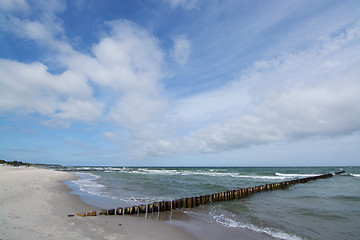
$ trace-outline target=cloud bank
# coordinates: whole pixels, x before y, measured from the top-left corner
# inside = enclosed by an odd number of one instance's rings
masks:
[[[149,143],[144,147],[144,151],[154,155],[186,152],[213,153],[237,149],[255,145],[299,140],[309,138],[333,137],[351,134],[360,130],[360,78],[360,58],[357,53],[360,49],[357,43],[360,39],[360,29],[358,24],[349,27],[336,35],[329,35],[312,47],[304,50],[256,62],[252,66],[241,73],[239,78],[218,89],[179,100],[173,113],[186,124],[200,126],[194,129],[190,129],[184,136],[178,136]]]

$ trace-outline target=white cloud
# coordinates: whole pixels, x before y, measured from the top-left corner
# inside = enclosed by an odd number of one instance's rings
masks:
[[[162,75],[163,53],[159,47],[157,39],[152,36],[139,26],[131,22],[123,20],[120,20],[106,23],[110,29],[104,37],[100,39],[99,43],[93,46],[94,57],[89,56],[77,53],[65,54],[61,61],[74,71],[82,73],[101,88],[107,89],[108,93],[108,99],[109,117],[118,122],[120,126],[128,127],[145,123],[158,115],[167,105],[166,99],[161,96],[162,86],[160,82]]]
[[[182,65],[186,63],[190,54],[191,50],[191,45],[189,41],[185,35],[178,35],[173,38],[174,44],[171,54],[174,59],[177,63],[182,64]]]
[[[252,67],[244,71],[239,79],[219,89],[186,98],[179,102],[174,112],[183,122],[185,126],[195,124],[193,128],[186,126],[187,132],[181,136],[164,138],[147,144],[142,149],[150,155],[158,153],[201,152],[220,152],[255,145],[317,137],[332,137],[345,135],[360,131],[360,78],[360,58],[357,53],[359,52],[360,26],[351,26],[341,33],[324,38],[311,48],[293,53],[285,54],[276,58],[255,62]]]
[[[5,12],[15,12],[19,11],[21,12],[25,12],[29,10],[29,6],[26,1],[27,0],[1,0],[0,3],[0,9]]]
[[[0,93],[3,99],[0,104],[1,111],[18,111],[24,113],[39,113],[50,118],[65,120],[73,120],[90,121],[101,115],[102,111],[102,104],[93,99],[92,94],[92,89],[87,85],[87,81],[82,75],[69,71],[56,75],[49,73],[46,66],[37,62],[29,64],[20,63],[16,61],[0,59],[1,88]]]
[[[35,21],[31,22],[25,19],[14,18],[11,23],[17,26],[22,25],[21,29],[11,31],[22,37],[33,40],[42,45],[56,51],[52,60],[66,68],[64,73],[57,75],[49,73],[45,64],[41,63],[34,63],[28,64],[7,60],[1,62],[2,71],[7,74],[3,81],[6,87],[8,101],[2,103],[1,108],[10,111],[18,108],[30,113],[36,112],[55,119],[51,123],[61,120],[71,120],[89,121],[96,117],[109,118],[117,122],[120,126],[133,128],[155,118],[166,109],[167,102],[161,95],[162,86],[160,82],[162,75],[163,52],[158,45],[158,40],[139,26],[129,21],[119,20],[105,23],[110,31],[104,33],[98,43],[93,45],[92,51],[93,55],[87,55],[76,51],[66,41],[57,39],[57,34],[48,32],[49,25],[45,25]],[[94,87],[100,92],[106,92],[106,96],[99,96],[95,99],[92,92]],[[20,100],[19,95],[26,96]],[[69,126],[69,122],[61,125]],[[14,86],[15,79],[19,82]]]
[[[198,0],[163,0],[163,1],[168,3],[173,8],[181,7],[185,9],[192,9],[196,8],[196,6],[198,2]]]
[[[15,34],[20,37],[27,38],[37,41],[41,40],[44,41],[52,40],[52,34],[48,27],[41,23],[37,21],[32,21],[22,20],[18,18],[10,18],[6,25],[5,29],[11,29],[11,31]]]

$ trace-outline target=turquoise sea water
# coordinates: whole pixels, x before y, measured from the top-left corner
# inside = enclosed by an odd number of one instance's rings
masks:
[[[73,191],[91,204],[106,208],[115,208],[136,205],[163,200],[171,200],[184,197],[196,196],[270,183],[277,182],[335,172],[344,169],[347,173],[329,178],[291,186],[287,189],[257,193],[241,199],[224,202],[211,203],[197,208],[181,210],[191,217],[229,228],[238,228],[247,229],[264,234],[277,239],[359,239],[360,233],[360,167],[244,167],[220,167],[182,168],[118,167],[64,167],[60,170],[74,171],[80,178],[67,184],[74,190]]]

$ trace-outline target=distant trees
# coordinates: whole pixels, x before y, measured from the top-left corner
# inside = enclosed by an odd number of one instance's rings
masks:
[[[24,163],[20,161],[10,161],[0,160],[0,164],[5,164],[13,166],[29,165],[33,165],[29,163]]]

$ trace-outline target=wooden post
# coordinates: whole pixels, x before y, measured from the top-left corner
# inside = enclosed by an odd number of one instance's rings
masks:
[[[243,188],[242,188],[240,189],[239,190],[239,197],[241,198],[245,197],[245,193]]]
[[[131,214],[130,207],[125,207],[124,210],[124,214],[129,215]]]
[[[154,202],[153,205],[153,212],[158,212],[159,210],[159,202]]]
[[[133,205],[132,207],[131,205],[130,210],[130,214],[132,214],[136,213]]]
[[[160,207],[160,211],[165,211],[166,209],[166,202],[164,201],[160,201],[159,203]]]
[[[186,198],[182,198],[181,200],[182,208],[187,208],[187,202]]]
[[[175,203],[177,209],[181,209],[182,208],[181,199],[177,199],[176,198]]]
[[[175,210],[176,208],[176,204],[175,200],[172,200],[172,210]]]
[[[133,208],[133,214],[137,214],[139,210],[139,208],[140,207],[136,206],[131,207]]]
[[[234,190],[234,199],[239,199],[239,194],[238,190]]]
[[[223,201],[225,200],[225,195],[226,193],[225,192],[221,192],[221,195],[220,200]]]
[[[212,202],[212,195],[206,195],[205,198],[205,203]]]
[[[166,210],[167,211],[171,211],[172,209],[172,202],[170,201],[166,201],[165,211]]]
[[[234,198],[232,189],[230,192],[229,190],[229,200],[233,200]]]
[[[88,211],[87,216],[96,216],[96,211]]]
[[[217,201],[216,197],[216,193],[213,193],[211,196],[212,202],[216,202]]]
[[[116,215],[123,215],[123,208],[120,207],[116,209]]]
[[[107,215],[107,210],[105,209],[103,209],[99,211],[99,215]]]
[[[146,213],[146,205],[140,205],[139,208],[139,213]]]
[[[186,198],[186,207],[188,208],[192,208],[193,207],[192,202],[192,198]]]
[[[201,203],[200,197],[195,197],[195,206],[199,206]]]
[[[150,203],[146,206],[148,206],[148,213],[152,213],[153,211],[153,203]]]
[[[229,191],[230,196],[229,194],[229,200],[233,200],[234,198],[234,191],[233,190]]]
[[[205,196],[200,196],[200,204],[202,204],[202,205],[206,203],[205,200]]]
[[[115,209],[109,209],[108,211],[108,215],[115,215]]]

